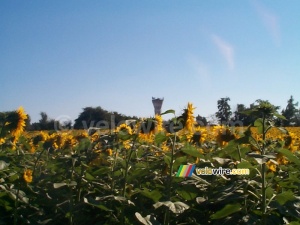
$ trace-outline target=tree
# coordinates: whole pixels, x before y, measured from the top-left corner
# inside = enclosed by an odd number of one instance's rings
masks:
[[[228,97],[224,98],[222,98],[217,102],[218,106],[218,112],[216,112],[216,117],[217,117],[220,124],[228,124],[228,123],[230,119],[231,114],[232,114],[230,105],[228,103],[230,100],[230,98]]]
[[[254,117],[246,113],[250,111],[254,108],[254,104],[251,104],[249,108],[247,107],[243,104],[237,104],[237,107],[231,122],[233,124],[241,126],[248,126],[254,123],[255,119]]]
[[[41,130],[48,130],[48,125],[49,121],[48,120],[48,116],[45,112],[41,112],[40,114],[41,118],[39,121],[39,126]]]
[[[87,129],[90,127],[96,127],[101,128],[99,127],[106,128],[110,128],[119,124],[126,120],[131,119],[137,119],[137,117],[131,117],[115,112],[110,112],[106,110],[102,109],[100,106],[95,108],[93,107],[89,107],[83,108],[83,113],[82,111],[76,120],[75,118],[74,129]]]
[[[27,118],[25,122],[26,126],[25,124],[25,130],[32,130],[31,123],[31,119],[29,115],[27,115]]]
[[[206,118],[199,115],[196,117],[196,119],[197,123],[201,126],[206,126],[208,123]]]
[[[289,100],[286,102],[288,103],[285,109],[283,110],[282,111],[282,115],[287,119],[282,121],[283,122],[283,126],[288,126],[297,125],[299,123],[297,114],[298,116],[299,111],[296,107],[298,106],[298,102],[294,103],[294,99],[292,95]]]
[[[245,114],[242,113],[246,110],[246,108],[244,104],[237,104],[236,111],[234,113],[233,120],[236,121],[244,121],[245,118]]]
[[[40,114],[41,118],[39,121],[39,122],[32,123],[30,127],[31,130],[54,130],[63,126],[58,122],[60,121],[56,121],[53,119],[49,119],[47,114],[45,112],[41,112]]]

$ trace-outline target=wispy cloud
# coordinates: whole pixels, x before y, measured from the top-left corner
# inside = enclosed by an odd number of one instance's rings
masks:
[[[259,16],[265,25],[273,40],[276,45],[279,46],[280,44],[280,33],[279,20],[277,16],[269,10],[265,8],[262,4],[257,1],[254,1],[253,3],[256,10]]]
[[[218,36],[213,34],[212,37],[213,42],[215,43],[223,57],[224,57],[227,63],[229,68],[232,70],[233,70],[235,66],[234,55],[234,48],[230,44],[226,42],[221,38]]]

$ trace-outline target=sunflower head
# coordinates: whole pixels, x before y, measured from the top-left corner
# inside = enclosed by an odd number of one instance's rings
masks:
[[[266,164],[269,170],[269,171],[274,172],[276,172],[276,164],[271,161],[268,161]]]
[[[196,108],[194,108],[192,103],[188,103],[186,110],[185,108],[181,116],[178,117],[178,121],[182,123],[183,126],[186,130],[191,131],[193,130],[193,127],[195,123],[194,110]]]
[[[125,124],[122,124],[116,128],[116,133],[123,132],[124,132],[130,135],[132,134],[132,128],[129,126]]]
[[[26,121],[28,117],[24,110],[22,106],[18,108],[18,110],[11,112],[8,113],[6,118],[5,120],[4,129],[10,131],[12,136],[16,139],[15,140],[22,134],[24,130],[26,125]]]
[[[235,139],[236,137],[234,133],[227,127],[220,127],[222,128],[218,130],[216,137],[217,142],[220,143],[224,143],[222,142],[228,143],[230,141]]]
[[[161,116],[161,115],[156,114],[155,116],[156,126],[156,131],[158,132],[163,131],[163,120]]]
[[[42,131],[40,133],[36,135],[33,139],[33,144],[36,145],[40,142],[45,141],[47,140],[49,136],[46,132]]]
[[[113,150],[109,148],[110,149],[106,149],[106,151],[107,155],[111,156],[113,154]]]
[[[32,175],[33,171],[30,169],[26,169],[24,172],[23,177],[26,183],[31,183],[33,178]]]
[[[144,120],[143,120],[140,125],[140,133],[145,134],[153,133],[156,127],[156,122],[154,118],[149,118]]]

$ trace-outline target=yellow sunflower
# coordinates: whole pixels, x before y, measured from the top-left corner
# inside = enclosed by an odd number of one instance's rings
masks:
[[[111,156],[113,154],[113,150],[109,148],[110,149],[106,149],[106,151],[107,155]]]
[[[268,161],[266,164],[269,170],[269,171],[276,172],[276,164],[271,161]]]
[[[30,169],[26,169],[24,172],[23,177],[25,181],[25,182],[30,183],[32,182],[33,177],[32,176],[32,172],[34,172]]]
[[[179,117],[178,118],[179,122],[180,120],[183,126],[183,129],[181,130],[180,135],[182,135],[186,137],[189,142],[193,136],[195,127],[195,118],[193,114],[194,114],[194,108],[192,103],[188,103],[186,110],[185,108],[183,114]]]
[[[156,128],[156,132],[164,131],[163,130],[163,120],[161,116],[161,115],[156,114],[155,117],[156,125],[155,130]]]
[[[16,127],[12,132],[12,136],[14,136],[16,140],[21,134],[22,134],[26,125],[26,123],[25,122],[28,117],[24,110],[22,106],[21,107],[20,106],[16,112],[18,116],[17,126]]]
[[[0,138],[0,144],[1,146],[4,142],[5,144],[5,139],[4,138]]]
[[[121,124],[121,125],[117,127],[115,132],[119,133],[117,132],[121,131],[124,131],[128,133],[130,135],[133,133],[131,127],[125,124]]]
[[[189,132],[193,132],[195,122],[195,118],[193,114],[195,108],[194,108],[192,103],[188,103],[188,105],[186,111],[187,115],[185,125],[185,129],[189,131]]]

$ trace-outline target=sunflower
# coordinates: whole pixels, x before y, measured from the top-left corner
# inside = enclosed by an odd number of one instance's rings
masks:
[[[276,172],[276,164],[271,161],[268,161],[266,164],[269,170],[269,171]]]
[[[117,133],[121,131],[125,132],[130,135],[133,133],[132,130],[133,129],[129,126],[125,124],[122,124],[116,128],[115,132],[117,132]]]
[[[195,109],[192,104],[193,103],[188,103],[188,105],[186,111],[187,116],[186,118],[185,125],[185,129],[186,129],[190,132],[192,132],[194,127],[195,122],[195,118],[193,114],[194,113],[194,109]]]
[[[139,123],[138,131],[138,136],[140,139],[142,141],[150,143],[153,143],[154,141],[155,132],[163,131],[162,130],[162,120],[161,116],[157,115],[156,114],[155,118],[149,118],[145,119]]]
[[[229,127],[217,126],[213,129],[215,129],[215,138],[218,144],[223,147],[227,145],[229,141],[236,139],[236,135],[235,134]]]
[[[284,155],[280,154],[278,154],[276,158],[277,163],[281,165],[285,165],[289,162],[288,161]]]
[[[164,131],[163,130],[163,120],[161,116],[161,115],[156,114],[155,117],[156,125],[155,130],[156,128],[156,132]]]
[[[284,147],[288,149],[292,152],[295,152],[297,150],[297,146],[295,146],[296,135],[294,133],[290,132],[289,131],[288,135],[285,136],[284,139],[285,142]]]
[[[113,150],[109,148],[110,149],[106,149],[106,151],[107,155],[111,156],[113,154]]]
[[[194,108],[192,103],[188,103],[187,107],[184,111],[182,115],[178,117],[178,122],[182,124],[183,129],[182,130],[182,134],[186,136],[187,140],[190,141],[193,136],[195,127],[195,118],[193,114],[194,114]]]
[[[0,144],[1,146],[4,142],[5,144],[5,139],[4,138],[0,138]]]
[[[16,112],[17,116],[17,123],[15,128],[12,132],[11,134],[15,137],[15,140],[22,134],[26,125],[26,120],[28,117],[24,110],[22,106],[21,107],[20,106]]]
[[[30,169],[26,169],[24,172],[23,177],[25,181],[25,182],[30,183],[31,183],[33,178],[32,175],[33,171]]]
[[[73,135],[67,134],[65,138],[65,140],[63,148],[72,148],[76,146],[78,142],[77,143],[77,139],[75,139]]]
[[[34,145],[38,145],[39,142],[45,142],[49,137],[48,133],[47,133],[44,131],[40,131],[39,134],[37,134],[34,138],[33,136],[32,141]]]

